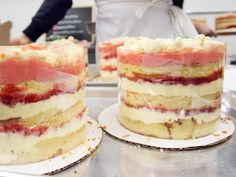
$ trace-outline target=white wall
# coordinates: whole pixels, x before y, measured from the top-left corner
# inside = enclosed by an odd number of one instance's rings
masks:
[[[42,2],[42,0],[0,0],[0,18],[1,22],[7,21],[8,20],[12,21],[13,25],[11,32],[12,37],[16,37],[20,35],[22,30],[30,23],[31,19],[31,18],[35,13],[41,4]]]
[[[185,0],[184,7],[184,8],[186,11],[187,12],[213,12],[232,11],[236,11],[236,0]]]

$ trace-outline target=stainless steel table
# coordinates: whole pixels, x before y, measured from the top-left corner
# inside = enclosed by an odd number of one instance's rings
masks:
[[[231,177],[236,176],[236,136],[233,136],[231,139],[224,143],[213,147],[197,150],[187,151],[168,151],[141,147],[125,143],[115,139],[104,133],[104,137],[100,146],[94,154],[75,166],[67,170],[55,175],[58,176],[64,176],[68,177],[70,176],[93,177],[157,177],[155,176],[167,177],[171,176],[178,177],[178,176],[185,177]],[[87,102],[90,112],[89,114],[91,117],[96,119],[101,111],[108,106],[117,102],[117,88],[106,88],[98,87],[88,89],[87,94],[88,97]],[[228,110],[228,113],[236,116],[234,112]],[[236,123],[235,119],[232,120]]]

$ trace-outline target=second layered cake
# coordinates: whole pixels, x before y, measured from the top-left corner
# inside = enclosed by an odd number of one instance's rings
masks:
[[[171,139],[186,139],[202,137],[214,132],[218,124],[220,116],[220,109],[223,79],[223,75],[225,52],[225,46],[223,43],[214,41],[204,36],[199,36],[193,39],[179,39],[171,40],[139,38],[127,40],[124,45],[118,49],[118,70],[120,78],[121,94],[121,99],[119,109],[119,121],[125,127],[135,132],[156,137]]]
[[[115,38],[108,41],[105,41],[99,44],[99,56],[100,68],[100,72],[102,79],[107,80],[114,80],[118,79],[117,70],[117,49],[118,47],[123,45],[124,41],[128,38]]]
[[[79,144],[84,142],[87,122],[84,88],[85,82],[85,64],[83,48],[73,42],[61,40],[63,41],[53,42],[47,45],[38,45],[34,44],[18,47],[0,47],[0,152],[1,156],[0,161],[1,164],[14,164],[34,162],[51,158],[73,149]]]

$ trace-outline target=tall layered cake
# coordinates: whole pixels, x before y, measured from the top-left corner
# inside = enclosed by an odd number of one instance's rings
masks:
[[[85,81],[85,67],[84,52],[83,48],[72,42],[62,40],[62,41],[53,42],[46,45],[38,45],[34,44],[17,47],[0,47],[0,157],[0,164],[19,164],[40,161],[54,157],[72,149],[84,141],[86,130],[87,121],[84,89]]]
[[[103,80],[114,80],[118,79],[117,70],[117,49],[118,47],[123,45],[124,41],[128,38],[123,37],[125,38],[115,38],[108,41],[105,41],[99,44],[99,54],[100,70],[100,74]]]
[[[216,29],[217,31],[228,30],[234,30],[235,32],[236,28],[236,13],[231,13],[223,15],[216,17],[216,19],[215,23]]]
[[[119,108],[119,121],[125,127],[140,134],[169,139],[185,139],[196,138],[208,135],[215,131],[219,122],[222,90],[225,53],[225,47],[224,43],[218,42],[202,35],[192,39],[182,39],[178,38],[174,40],[165,39],[158,39],[154,40],[141,37],[126,41],[123,46],[118,48],[118,70],[120,78],[121,97]]]

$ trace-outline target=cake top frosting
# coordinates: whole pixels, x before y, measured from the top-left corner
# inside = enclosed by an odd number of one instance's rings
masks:
[[[1,46],[0,49],[0,62],[9,59],[13,59],[21,61],[26,61],[32,59],[37,59],[46,63],[59,66],[62,65],[75,63],[79,61],[83,61],[84,59],[84,49],[82,45],[76,42],[77,41],[73,38],[68,38],[70,39],[64,39],[58,40],[44,44],[30,44],[22,46]]]
[[[125,41],[123,46],[119,47],[118,50],[122,53],[136,53],[141,54],[146,53],[144,54],[163,53],[179,52],[184,51],[205,51],[220,50],[224,51],[225,49],[225,44],[222,42],[217,41],[213,40],[210,38],[203,35],[198,35],[198,36],[194,38],[184,39],[179,38],[173,39],[159,39],[161,38],[154,39],[150,39],[145,37],[131,38]]]
[[[102,42],[99,44],[99,48],[105,48],[105,47],[113,45],[114,46],[119,46],[123,44],[123,43],[129,39],[131,38],[128,37],[121,37],[117,38],[113,38],[109,40]]]
[[[219,62],[224,62],[225,56],[225,43],[216,41],[210,38],[203,35],[200,35],[194,38],[186,39],[177,38],[175,39],[150,39],[143,37],[133,38],[126,41],[122,46],[118,47],[118,61],[124,63],[130,64],[139,65],[150,67],[157,67],[168,64],[172,63],[184,65],[194,65],[198,64],[205,65],[210,63]]]

